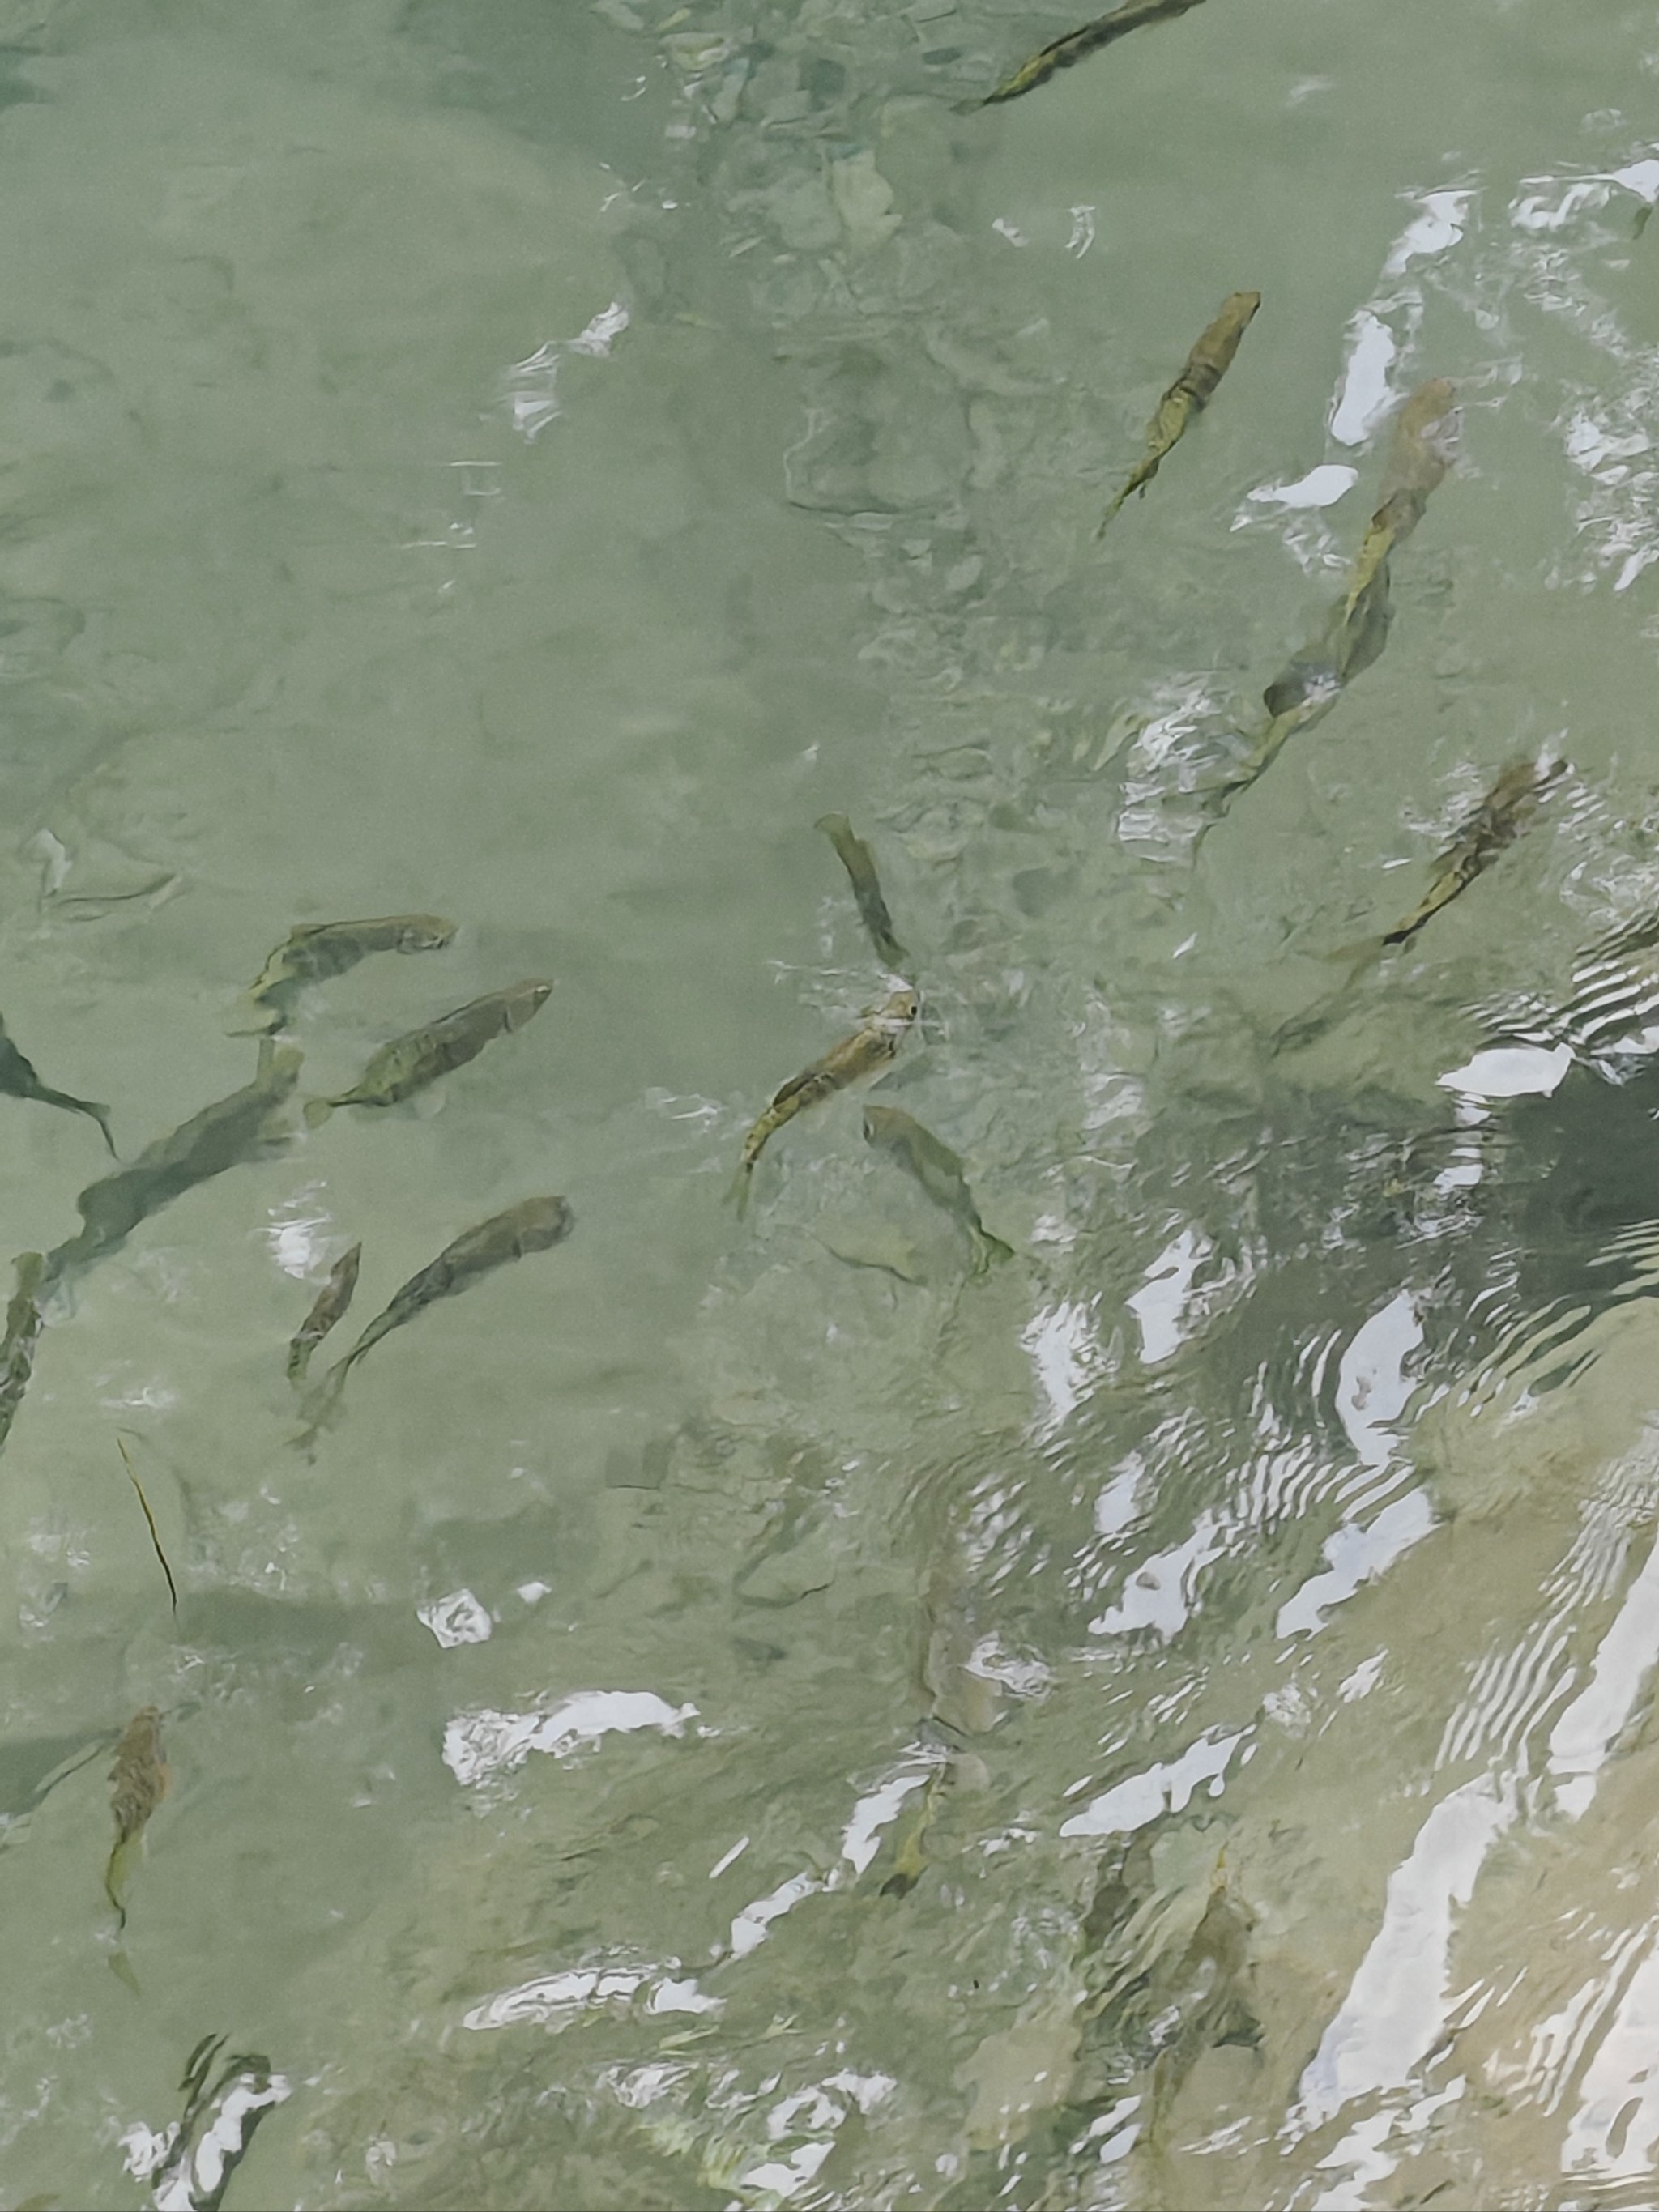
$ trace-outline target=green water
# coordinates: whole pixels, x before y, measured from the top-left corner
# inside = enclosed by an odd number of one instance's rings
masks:
[[[295,923],[420,910],[459,925],[446,951],[369,959],[301,1001],[301,1093],[340,1091],[386,1038],[524,976],[556,982],[538,1018],[404,1107],[335,1116],[181,1195],[56,1297],[0,1470],[0,2204],[207,2204],[228,2145],[228,2207],[1649,2206],[1659,2191],[1654,1667],[1659,1657],[1652,948],[1587,971],[1584,949],[1657,903],[1659,243],[1659,9],[1625,1],[1212,0],[988,113],[958,110],[1071,20],[950,0],[0,0],[0,1012],[46,1083],[109,1104],[125,1158],[253,1075],[238,998]],[[975,1277],[960,1231],[833,1101],[772,1138],[743,1220],[722,1200],[753,1117],[889,990],[817,817],[836,810],[872,842],[925,1012],[879,1090],[959,1153],[987,1226],[1016,1251]],[[1396,559],[1388,651],[1224,813],[1263,686],[1317,630],[1365,531],[1398,398],[1431,375],[1458,384],[1462,457]],[[577,1227],[388,1336],[309,1444],[284,1348],[340,1253],[364,1253],[342,1346],[453,1238],[520,1199],[557,1192]],[[1301,1049],[1273,1042],[1349,973],[1323,956],[1396,921],[1503,764],[1547,751],[1570,766],[1534,824]],[[0,1097],[4,1252],[56,1245],[107,1161],[88,1120]],[[1237,288],[1264,303],[1212,406],[1098,544],[1092,532],[1187,349]],[[153,1705],[172,1775],[112,1912],[104,1892],[114,1743]],[[176,1622],[116,1442],[125,1437],[180,1587]],[[186,2061],[221,2034],[181,2166]]]

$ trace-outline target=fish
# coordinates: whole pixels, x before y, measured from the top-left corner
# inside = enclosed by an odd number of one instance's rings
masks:
[[[1454,384],[1437,377],[1416,387],[1397,411],[1374,511],[1341,598],[1329,611],[1316,641],[1285,666],[1262,693],[1269,723],[1256,734],[1244,759],[1216,793],[1220,807],[1260,777],[1290,735],[1322,716],[1350,681],[1374,664],[1386,646],[1393,616],[1390,560],[1420,521],[1427,501],[1455,459],[1460,424]]]
[[[1407,941],[1437,913],[1459,896],[1523,830],[1565,769],[1560,762],[1523,759],[1507,765],[1438,860],[1430,889],[1409,915],[1382,937],[1383,946],[1396,946]]]
[[[1343,621],[1346,621],[1386,561],[1421,521],[1430,495],[1440,485],[1456,456],[1461,422],[1453,382],[1436,377],[1417,387],[1397,410],[1374,512],[1352,572],[1343,603]]]
[[[260,1045],[258,1069],[252,1083],[205,1108],[167,1136],[152,1143],[130,1164],[84,1188],[76,1201],[84,1225],[80,1232],[46,1255],[41,1285],[47,1288],[118,1249],[142,1221],[197,1184],[278,1147],[285,1134],[278,1118],[295,1085],[302,1056],[295,1047],[276,1047],[267,1039]]]
[[[939,1139],[902,1109],[875,1104],[864,1108],[863,1133],[866,1142],[887,1153],[917,1182],[928,1197],[954,1219],[968,1237],[973,1253],[972,1273],[985,1273],[994,1259],[1013,1257],[1012,1247],[985,1230],[966,1180],[962,1160]]]
[[[1141,492],[1158,472],[1162,460],[1183,435],[1192,418],[1207,405],[1236,354],[1243,337],[1259,308],[1261,295],[1252,290],[1230,293],[1218,313],[1194,346],[1178,375],[1163,394],[1146,432],[1146,453],[1112,501],[1096,533],[1099,537],[1133,493]]]
[[[920,994],[907,985],[866,1013],[860,1026],[781,1087],[746,1134],[732,1190],[740,1214],[744,1207],[754,1167],[770,1137],[799,1113],[842,1090],[890,1062],[920,1012]]]
[[[334,1267],[306,1319],[290,1342],[287,1363],[288,1379],[296,1386],[302,1382],[313,1350],[346,1313],[353,1298],[358,1277],[362,1249],[360,1242],[345,1253]]]
[[[1439,486],[1456,457],[1461,426],[1454,383],[1445,378],[1432,378],[1414,389],[1396,412],[1378,492],[1378,501],[1350,575],[1337,626],[1346,626],[1394,552],[1411,535],[1423,518],[1429,497]]]
[[[890,970],[901,973],[908,965],[909,955],[897,940],[868,844],[854,834],[847,816],[830,812],[818,818],[815,826],[829,838],[848,874],[860,915],[878,957]]]
[[[38,1342],[42,1331],[42,1285],[46,1265],[43,1254],[30,1252],[21,1255],[15,1262],[16,1288],[6,1312],[3,1340],[0,1340],[0,1445],[6,1440],[30,1379]]]
[[[1394,417],[1390,444],[1379,489],[1379,507],[1386,507],[1398,492],[1410,492],[1424,502],[1437,489],[1456,458],[1461,432],[1461,412],[1456,403],[1456,387],[1450,379],[1431,378],[1413,389]]]
[[[906,1897],[917,1885],[928,1865],[927,1841],[935,1814],[941,1782],[948,1774],[948,1768],[936,1765],[921,1790],[920,1804],[909,1819],[894,1851],[893,1870],[879,1886],[880,1896]]]
[[[1386,933],[1335,948],[1322,956],[1329,961],[1349,963],[1347,975],[1310,1008],[1282,1024],[1273,1035],[1274,1051],[1302,1048],[1316,1042],[1337,1024],[1358,980],[1392,950],[1407,942],[1438,912],[1462,893],[1523,830],[1566,769],[1561,762],[1527,758],[1506,766],[1438,859],[1428,891],[1407,916]]]
[[[336,1109],[349,1105],[386,1107],[398,1103],[475,1058],[496,1036],[514,1032],[532,1019],[554,988],[550,981],[525,980],[504,990],[485,994],[423,1026],[382,1046],[371,1058],[357,1084],[342,1095],[309,1099],[303,1111],[307,1127],[318,1127]]]
[[[1201,3],[1201,0],[1124,0],[1124,5],[1041,48],[988,94],[964,104],[968,112],[1013,100],[1048,82],[1053,76],[1101,50],[1132,31],[1154,22],[1173,18]]]
[[[1376,662],[1384,648],[1393,617],[1390,572],[1385,550],[1353,601],[1339,601],[1331,611],[1318,640],[1285,668],[1263,692],[1263,702],[1274,722],[1287,722],[1289,729],[1306,726],[1326,712],[1350,681]]]
[[[0,1018],[0,1092],[24,1100],[46,1103],[93,1120],[99,1127],[111,1156],[118,1157],[110,1125],[110,1109],[106,1105],[81,1098],[44,1085],[32,1064],[17,1048],[6,1032],[3,1018]]]
[[[378,1342],[439,1299],[462,1292],[485,1274],[507,1263],[557,1244],[569,1235],[574,1224],[574,1215],[566,1198],[555,1195],[524,1200],[465,1232],[398,1291],[386,1309],[368,1325],[349,1352],[332,1368],[323,1387],[323,1403],[333,1403],[352,1368]]]
[[[116,1838],[106,1870],[104,1887],[123,1929],[127,1918],[122,1893],[126,1870],[150,1818],[170,1789],[171,1775],[161,1753],[160,1711],[147,1705],[135,1715],[118,1743],[110,1776]]]
[[[418,914],[296,926],[271,955],[247,995],[252,1007],[262,1017],[255,1030],[275,1035],[287,1024],[299,995],[307,986],[344,973],[369,955],[384,951],[410,953],[445,949],[453,939],[457,925],[441,916]]]

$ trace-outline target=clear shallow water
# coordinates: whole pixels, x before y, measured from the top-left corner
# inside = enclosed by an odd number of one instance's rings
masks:
[[[1066,21],[1005,9],[66,5],[0,12],[0,514],[6,1023],[48,1081],[111,1103],[125,1154],[249,1078],[236,997],[295,921],[429,908],[463,925],[447,953],[370,962],[305,1001],[303,1088],[336,1090],[396,1030],[524,975],[558,979],[545,1012],[414,1108],[331,1122],[178,1200],[55,1308],[3,1466],[0,2187],[8,2203],[135,2205],[191,2049],[220,2032],[282,2087],[228,2189],[229,2205],[1646,2205],[1656,2197],[1654,1753],[1653,1096],[1640,955],[1614,1003],[1575,963],[1611,927],[1654,907],[1654,239],[1659,27],[1649,7],[1210,4],[989,115],[952,110]],[[833,1104],[774,1139],[742,1225],[720,1201],[749,1120],[883,988],[816,816],[835,807],[872,838],[927,1012],[884,1089],[964,1155],[986,1221],[1020,1256],[972,1281],[952,1231]],[[1459,381],[1464,456],[1397,562],[1388,653],[1199,841],[1263,685],[1318,625],[1371,511],[1389,398],[1437,374]],[[286,1341],[337,1253],[363,1241],[357,1324],[458,1232],[520,1196],[568,1192],[578,1231],[389,1339],[308,1458],[282,1367]],[[1572,771],[1537,823],[1304,1050],[1272,1043],[1343,974],[1322,957],[1407,912],[1451,828],[1508,758],[1549,745]],[[1212,409],[1097,549],[1090,536],[1162,387],[1225,292],[1265,301]],[[101,1158],[90,1123],[3,1101],[7,1249],[58,1242]],[[161,1706],[173,1778],[116,1927],[103,1896],[109,1746],[145,1704]],[[176,1630],[114,1443],[125,1431],[183,1591]],[[1352,469],[1334,506],[1256,495]],[[1498,1040],[1531,1056],[1443,1085]]]

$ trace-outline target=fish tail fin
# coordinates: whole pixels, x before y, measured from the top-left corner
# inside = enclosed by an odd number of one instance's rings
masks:
[[[110,1156],[118,1160],[119,1157],[113,1138],[110,1117],[110,1109],[107,1106],[91,1102],[85,1102],[84,1109],[88,1115],[94,1120],[99,1127]]]
[[[1322,952],[1318,957],[1331,963],[1352,963],[1366,966],[1380,957],[1382,951],[1400,941],[1394,932],[1384,935],[1366,937]]]
[[[307,1100],[303,1109],[303,1120],[307,1128],[314,1128],[325,1122],[333,1110],[333,1101],[319,1097]]]
[[[1014,1247],[981,1227],[974,1236],[975,1255],[973,1271],[975,1274],[986,1274],[995,1261],[1014,1258]]]
[[[106,1895],[117,1917],[118,1930],[125,1930],[127,1921],[127,1914],[122,1893],[131,1855],[131,1838],[117,1844],[106,1863],[104,1879]]]
[[[752,1182],[753,1164],[752,1161],[745,1161],[740,1164],[726,1194],[726,1201],[734,1206],[738,1221],[743,1220],[746,1214]]]
[[[337,1417],[342,1394],[347,1373],[356,1356],[355,1350],[336,1364],[319,1384],[314,1385],[302,1402],[301,1413],[307,1425],[298,1434],[289,1440],[295,1449],[308,1451],[322,1431],[331,1425]]]
[[[1107,508],[1094,533],[1095,541],[1098,543],[1104,536],[1109,526],[1128,498],[1134,487],[1133,480],[1119,491]]]
[[[1317,1042],[1341,1019],[1347,1010],[1345,992],[1340,985],[1301,1014],[1287,1020],[1272,1034],[1272,1049],[1275,1052],[1297,1050]]]

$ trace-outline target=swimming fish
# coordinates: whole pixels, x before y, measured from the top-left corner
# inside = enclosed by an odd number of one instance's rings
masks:
[[[398,1291],[386,1308],[367,1327],[350,1352],[331,1370],[324,1386],[329,1403],[338,1395],[352,1366],[375,1344],[435,1301],[464,1291],[484,1274],[511,1261],[555,1245],[568,1237],[575,1223],[573,1211],[562,1195],[524,1200],[464,1233]]]
[[[209,1105],[164,1138],[155,1140],[129,1164],[82,1189],[76,1201],[84,1225],[81,1232],[46,1255],[42,1285],[50,1287],[70,1273],[118,1249],[138,1223],[196,1185],[278,1146],[287,1133],[280,1124],[281,1111],[294,1089],[303,1055],[294,1047],[276,1048],[268,1040],[261,1042],[258,1073],[252,1084]]]
[[[1096,534],[1100,536],[1132,493],[1141,492],[1158,471],[1162,459],[1182,438],[1192,418],[1206,406],[1234,357],[1245,331],[1260,307],[1261,295],[1252,290],[1231,293],[1218,313],[1194,346],[1178,376],[1163,394],[1146,433],[1146,453],[1114,499]]]
[[[941,1784],[948,1778],[949,1769],[940,1765],[933,1769],[922,1790],[919,1806],[910,1814],[895,1850],[892,1871],[880,1885],[879,1895],[900,1898],[907,1896],[916,1886],[929,1864],[926,1842],[933,1820]]]
[[[36,1348],[42,1330],[41,1290],[46,1265],[44,1255],[32,1251],[20,1255],[15,1262],[16,1289],[6,1311],[3,1340],[0,1340],[0,1445],[6,1440],[31,1376]]]
[[[962,1161],[942,1141],[902,1109],[874,1104],[864,1109],[863,1130],[866,1142],[889,1153],[920,1185],[927,1196],[953,1218],[968,1237],[973,1254],[972,1273],[983,1274],[994,1259],[1012,1257],[1012,1247],[986,1231],[966,1180]]]
[[[105,1873],[105,1889],[122,1928],[127,1921],[122,1891],[128,1866],[149,1820],[170,1789],[171,1776],[161,1753],[160,1711],[149,1705],[136,1713],[118,1742],[110,1776],[116,1838]]]
[[[1279,1026],[1273,1037],[1274,1050],[1298,1048],[1316,1042],[1339,1021],[1355,984],[1391,950],[1408,941],[1432,916],[1458,896],[1524,830],[1565,769],[1560,762],[1524,759],[1506,767],[1438,859],[1428,891],[1407,916],[1389,931],[1326,952],[1326,959],[1350,963],[1346,977],[1310,1007]]]
[[[475,1058],[496,1036],[515,1031],[533,1018],[554,988],[550,981],[526,980],[506,989],[481,996],[423,1027],[392,1041],[374,1053],[356,1086],[335,1097],[309,1099],[303,1111],[307,1126],[319,1125],[336,1108],[349,1105],[386,1107],[398,1103]]]
[[[1050,43],[1037,52],[986,96],[963,104],[968,111],[1009,101],[1045,83],[1053,76],[1144,25],[1178,16],[1200,3],[1200,0],[1124,0],[1124,3],[1107,15]]]
[[[1387,642],[1392,617],[1390,563],[1392,556],[1420,522],[1427,501],[1455,459],[1459,428],[1455,386],[1447,379],[1435,378],[1417,387],[1397,411],[1379,489],[1379,499],[1343,593],[1328,614],[1317,640],[1284,668],[1263,692],[1270,721],[1256,734],[1248,755],[1216,793],[1221,808],[1260,776],[1290,735],[1322,716],[1348,683],[1378,659]]]
[[[247,995],[251,1005],[261,1017],[256,1029],[274,1034],[286,1025],[304,987],[344,973],[370,954],[384,951],[410,953],[443,949],[454,939],[456,924],[433,915],[410,915],[297,926],[271,955]]]
[[[1384,649],[1393,617],[1390,572],[1385,546],[1354,599],[1338,602],[1331,610],[1318,640],[1288,665],[1263,691],[1263,702],[1274,720],[1286,723],[1285,734],[1321,717],[1350,681],[1373,664]]]
[[[900,973],[908,964],[908,955],[896,939],[868,844],[854,834],[847,817],[835,812],[820,817],[814,825],[829,838],[848,874],[860,915],[878,957],[889,969]]]
[[[1460,423],[1454,385],[1447,379],[1431,379],[1415,390],[1398,410],[1379,492],[1379,499],[1353,568],[1341,610],[1346,622],[1389,556],[1411,534],[1423,517],[1429,496],[1443,480],[1455,457]]]
[[[1439,485],[1456,458],[1461,429],[1461,413],[1456,403],[1456,386],[1449,378],[1431,378],[1413,389],[1394,417],[1389,451],[1379,489],[1379,507],[1386,507],[1397,493],[1406,490],[1424,501]]]
[[[305,1321],[290,1342],[286,1368],[289,1381],[297,1386],[303,1381],[313,1349],[344,1315],[352,1301],[358,1277],[362,1248],[361,1242],[354,1246],[336,1263]]]
[[[22,1099],[50,1104],[90,1118],[97,1123],[112,1157],[116,1156],[107,1106],[80,1098],[43,1085],[32,1064],[16,1048],[6,1032],[3,1019],[0,1018],[0,1092]]]
[[[1524,759],[1507,765],[1437,861],[1430,889],[1411,914],[1382,937],[1386,946],[1402,945],[1425,925],[1431,917],[1460,895],[1526,827],[1564,770],[1562,763]]]
[[[890,1060],[920,1012],[920,994],[906,985],[866,1014],[860,1028],[837,1043],[779,1089],[745,1137],[733,1191],[740,1214],[744,1206],[754,1167],[771,1135],[801,1111],[879,1069]]]

